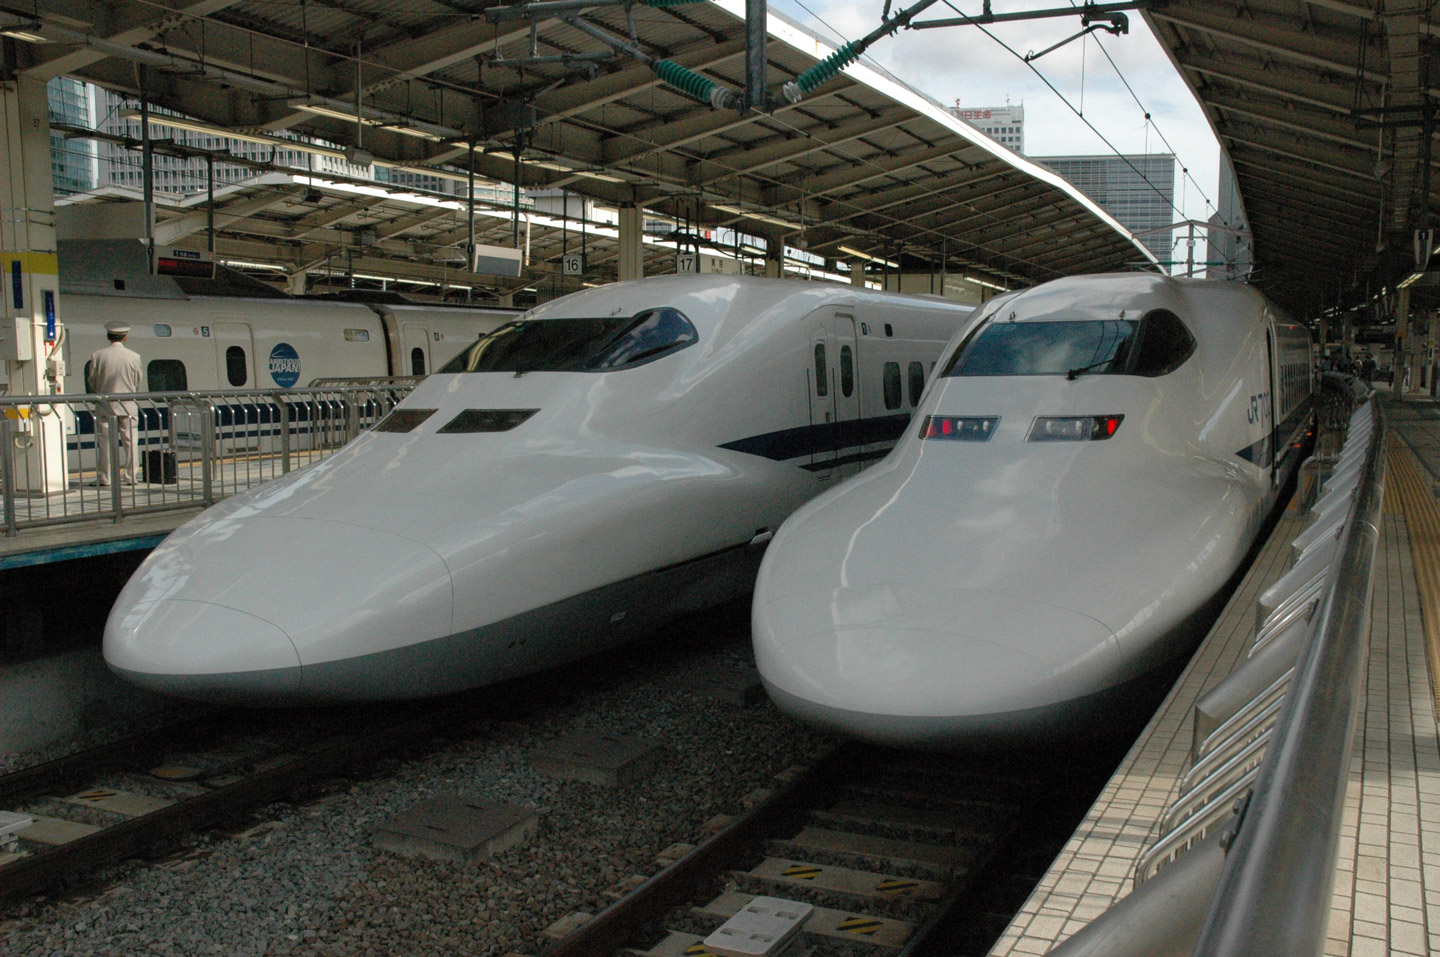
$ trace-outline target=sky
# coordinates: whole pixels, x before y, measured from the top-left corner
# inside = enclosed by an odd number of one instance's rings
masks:
[[[1081,31],[1078,4],[1069,0],[992,0],[995,13],[1077,6],[1077,16],[992,25],[984,28],[1016,52],[1012,53],[976,26],[905,30],[871,45],[866,58],[948,107],[958,98],[964,108],[1023,103],[1025,110],[1025,149],[1028,156],[1162,152],[1177,154],[1175,202],[1187,218],[1206,220],[1217,200],[1219,147],[1200,106],[1137,11],[1127,11],[1130,31],[1118,37],[1100,31],[1032,61],[1044,80],[1016,55],[1042,50]],[[769,0],[772,8],[836,43],[861,38],[880,24],[884,0]],[[916,18],[920,21],[981,14],[982,0],[953,0],[954,7],[938,2]],[[894,0],[891,15],[910,5]]]

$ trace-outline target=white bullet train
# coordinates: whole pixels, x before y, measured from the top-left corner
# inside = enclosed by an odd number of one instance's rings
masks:
[[[482,685],[572,661],[652,629],[667,618],[746,594],[771,532],[801,503],[888,451],[906,426],[940,351],[974,309],[937,299],[872,292],[840,285],[719,276],[676,276],[596,288],[552,301],[483,338],[426,380],[376,428],[324,461],[216,505],[179,529],[148,557],[119,596],[106,625],[103,654],[115,673],[141,686],[181,696],[257,704],[351,701],[432,695]]]
[[[763,561],[753,598],[754,653],[767,691],[781,708],[805,721],[883,744],[941,750],[1031,742],[1082,732],[1125,696],[1126,687],[1189,652],[1200,633],[1194,618],[1238,570],[1310,435],[1313,365],[1309,334],[1244,285],[1121,273],[1060,279],[988,302],[971,330],[953,342],[906,435],[885,461],[809,503],[783,524]]]

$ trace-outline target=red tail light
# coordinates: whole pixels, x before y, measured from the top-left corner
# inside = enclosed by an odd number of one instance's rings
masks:
[[[921,439],[937,439],[985,442],[992,436],[1000,418],[986,417],[927,416],[923,421],[920,433]]]
[[[1092,415],[1088,416],[1043,416],[1035,418],[1026,441],[1097,441],[1109,439],[1117,432],[1124,419],[1124,415]]]

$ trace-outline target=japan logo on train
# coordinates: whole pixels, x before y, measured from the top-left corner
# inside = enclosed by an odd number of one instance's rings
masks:
[[[281,388],[291,388],[298,382],[301,370],[301,361],[294,347],[284,342],[279,342],[272,349],[269,359],[269,373],[274,382]]]

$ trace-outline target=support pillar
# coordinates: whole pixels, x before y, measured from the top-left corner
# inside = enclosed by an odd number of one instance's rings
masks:
[[[850,260],[850,281],[852,285],[863,287],[865,286],[865,260],[857,258]]]
[[[618,279],[622,281],[644,278],[643,219],[643,209],[634,205],[622,205],[618,211]]]
[[[60,332],[57,252],[54,209],[48,98],[44,80],[24,76],[0,81],[0,274],[0,355],[11,395],[48,395],[63,392],[65,372],[62,357],[55,347]],[[16,491],[36,495],[64,491],[66,476],[64,433],[60,413],[43,406],[17,411],[0,436],[13,445]]]
[[[1413,350],[1409,338],[1410,289],[1406,287],[1398,289],[1396,312],[1395,340],[1396,344],[1394,394],[1397,399],[1402,398],[1408,390],[1404,381],[1410,371]]]
[[[767,238],[764,266],[764,275],[769,278],[780,278],[783,274],[783,241],[772,238]]]

